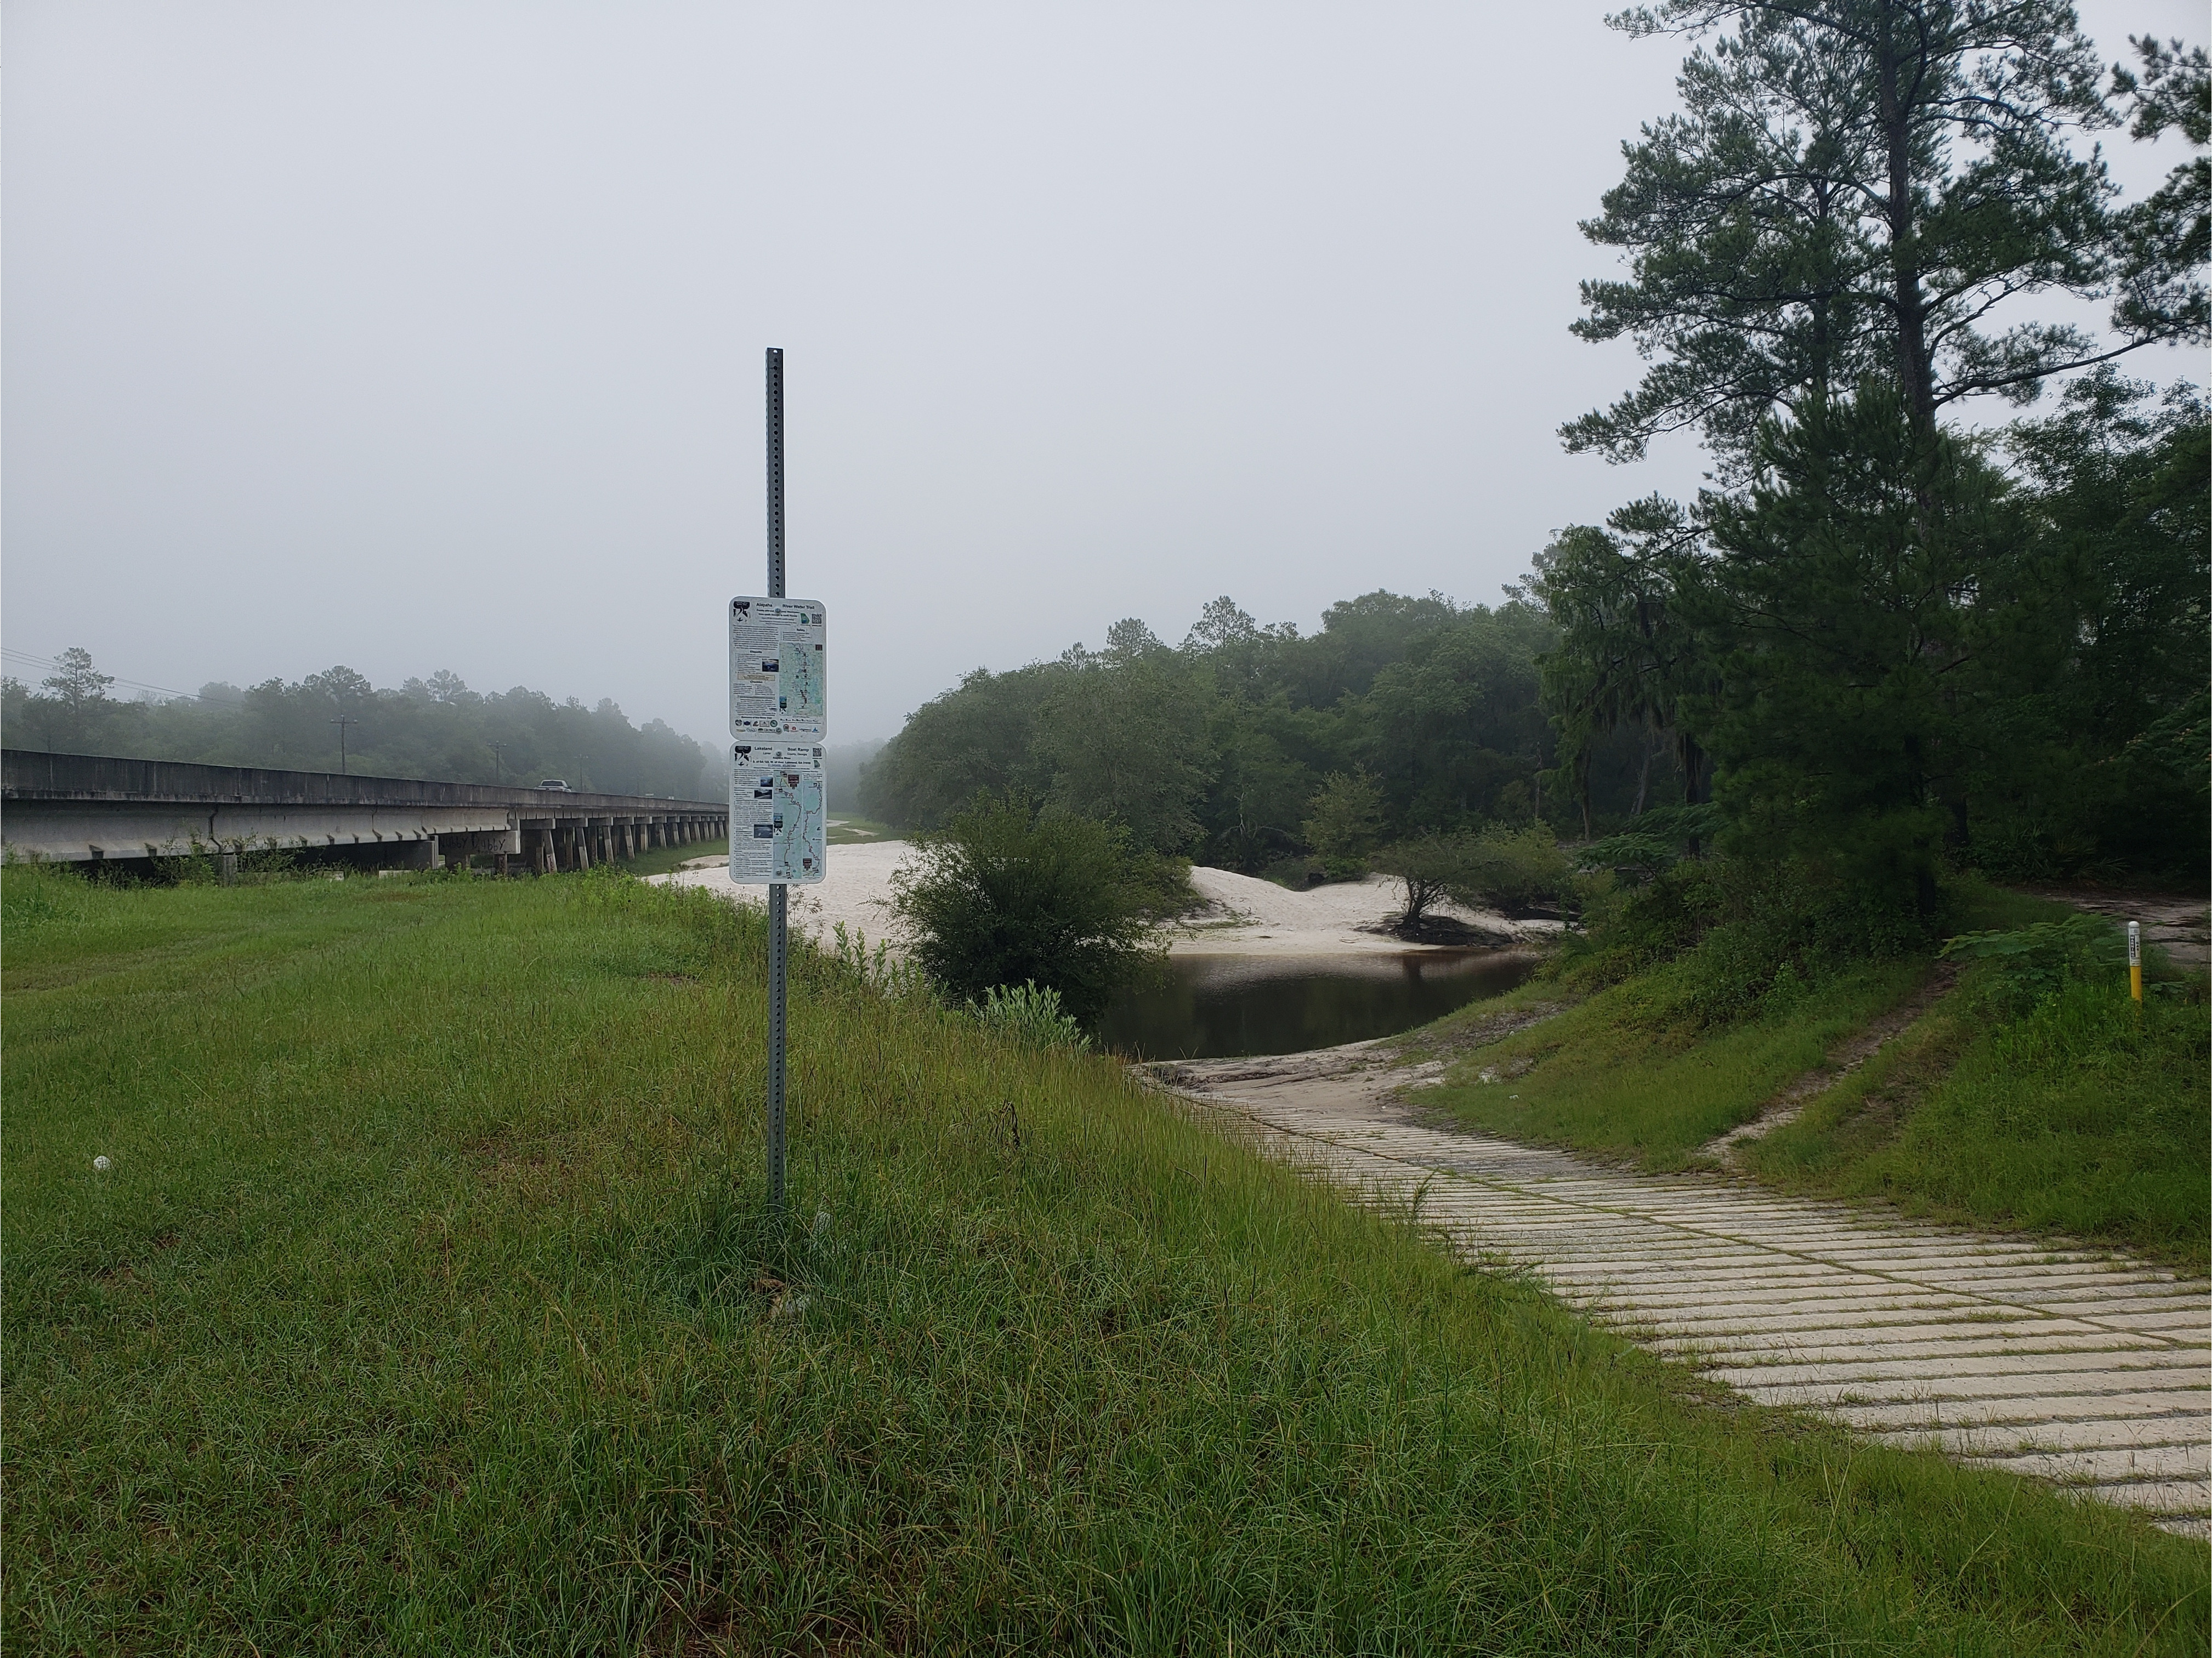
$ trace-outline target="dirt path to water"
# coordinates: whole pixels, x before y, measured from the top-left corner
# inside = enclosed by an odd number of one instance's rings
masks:
[[[1440,1126],[1419,1108],[1418,1089],[1433,1067],[1398,1068],[1388,1042],[1307,1054],[1149,1066],[1163,1084],[1212,1108],[1232,1131],[1374,1203],[1414,1213],[1464,1256],[1527,1272],[1587,1315],[1759,1403],[1817,1412],[1884,1442],[1936,1448],[1966,1462],[2036,1476],[2099,1499],[2144,1509],[2171,1530],[2212,1536],[2212,1286],[2106,1250],[1923,1224],[1874,1211],[1779,1194],[1721,1175],[1650,1175]]]

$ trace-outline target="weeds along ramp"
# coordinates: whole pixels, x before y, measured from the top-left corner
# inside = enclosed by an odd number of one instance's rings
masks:
[[[1160,1084],[1212,1109],[1226,1127],[1376,1206],[1410,1215],[1467,1260],[1528,1274],[1590,1318],[1761,1405],[1815,1412],[1887,1444],[1938,1449],[1965,1463],[2030,1475],[2100,1500],[2144,1510],[2170,1531],[2212,1536],[2212,1284],[2101,1250],[1945,1228],[1835,1203],[1778,1194],[1714,1175],[1636,1174],[1565,1153],[1433,1126],[1402,1091],[1420,1072],[1394,1069],[1388,1048],[1365,1043],[1315,1054],[1160,1065],[1150,1068]]]

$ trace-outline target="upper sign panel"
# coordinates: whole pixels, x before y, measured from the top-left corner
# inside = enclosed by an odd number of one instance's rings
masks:
[[[730,604],[730,667],[731,734],[737,738],[792,738],[818,742],[826,737],[826,614],[819,601],[739,596]]]

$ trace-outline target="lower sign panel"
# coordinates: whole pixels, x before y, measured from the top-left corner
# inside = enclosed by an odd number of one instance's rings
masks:
[[[730,808],[731,842],[729,872],[732,882],[746,884],[811,884],[823,879],[826,850],[826,789],[822,747],[738,743],[732,750]]]

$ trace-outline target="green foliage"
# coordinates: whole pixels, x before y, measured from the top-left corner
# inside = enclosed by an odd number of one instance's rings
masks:
[[[1109,633],[1109,648],[1099,657],[1070,653],[1040,710],[1032,743],[1034,754],[1053,779],[1047,799],[1066,811],[1120,825],[1135,845],[1170,856],[1190,847],[1202,829],[1194,808],[1206,792],[1212,757],[1206,738],[1206,709],[1201,686],[1184,659],[1165,648],[1139,623],[1126,620]]]
[[[1029,982],[1018,986],[993,986],[986,989],[982,1003],[975,1010],[983,1028],[1036,1049],[1065,1048],[1073,1051],[1086,1050],[1091,1043],[1079,1021],[1064,1011],[1059,992]]]
[[[1443,835],[1431,833],[1379,849],[1368,859],[1374,869],[1399,881],[1402,897],[1399,920],[1403,926],[1417,926],[1425,920],[1431,908],[1451,896],[1452,884],[1463,872],[1468,837],[1463,835]]]
[[[94,912],[94,899],[83,876],[64,866],[18,862],[10,849],[5,860],[6,878],[0,882],[0,937],[10,949],[29,939],[88,920]]]
[[[895,914],[911,938],[914,958],[953,1002],[981,1002],[995,988],[1033,983],[1050,990],[1081,1023],[1095,1019],[1115,989],[1146,972],[1156,955],[1147,915],[1158,901],[1159,879],[1146,859],[1132,853],[1123,829],[1096,820],[1036,809],[1021,796],[981,796],[943,829],[919,840],[916,857],[893,877]]]
[[[1625,886],[1634,887],[1664,873],[1719,831],[1725,821],[1716,805],[1705,804],[1656,809],[1631,819],[1628,827],[1583,846],[1576,853],[1577,865],[1585,871],[1607,872]]]
[[[1204,841],[1208,854],[1226,865],[1247,872],[1265,867],[1298,844],[1299,820],[1312,787],[1310,768],[1291,754],[1282,736],[1268,726],[1281,724],[1279,706],[1258,714],[1222,699],[1212,705],[1211,746],[1216,760],[1205,798],[1196,807],[1203,823],[1212,826]]]
[[[2210,525],[2207,523],[2205,409],[2186,396],[2148,408],[2146,390],[2103,375],[2076,384],[2057,417],[2014,428],[2007,439],[2020,470],[2008,480],[1964,444],[1915,436],[1897,394],[1879,386],[1764,429],[1758,480],[1737,497],[1707,496],[1693,515],[1647,502],[1615,515],[1612,531],[1563,537],[1535,580],[1561,627],[1561,647],[1546,660],[1547,685],[1569,763],[1607,719],[1673,720],[1679,754],[1713,756],[1729,845],[1764,859],[1815,853],[1850,864],[1856,881],[1927,913],[1940,865],[1966,862],[2011,878],[2190,868],[2212,783],[2206,755]],[[1666,849],[1626,840],[1589,850],[1585,860],[1642,879]],[[1651,639],[1679,637],[1664,657],[1633,617],[1662,611],[1668,620]],[[1657,829],[1632,818],[1624,835]]]
[[[65,652],[63,669],[36,692],[14,678],[0,680],[0,719],[9,746],[216,764],[335,772],[341,767],[338,720],[346,719],[345,768],[355,774],[526,786],[556,776],[579,790],[711,799],[722,794],[721,756],[656,720],[635,727],[611,700],[591,708],[518,687],[505,693],[478,694],[448,671],[382,690],[342,665],[290,683],[274,678],[246,689],[210,683],[198,697],[125,702],[107,696],[111,677],[96,671],[87,652]]]
[[[1815,856],[1881,900],[1932,917],[1941,870],[1966,864],[2013,878],[2200,871],[2212,772],[2205,408],[2185,390],[2155,410],[2102,359],[2160,339],[2203,338],[2212,164],[2193,156],[2153,198],[2116,211],[2101,158],[2069,149],[2065,129],[2112,125],[2096,54],[2064,5],[1932,9],[1858,0],[1814,6],[1668,0],[1613,20],[1631,33],[1698,37],[1680,74],[1681,112],[1646,126],[1589,235],[1629,254],[1628,278],[1584,284],[1584,338],[1634,337],[1652,363],[1636,392],[1564,428],[1569,446],[1630,458],[1662,432],[1694,427],[1714,454],[1718,486],[1689,510],[1654,497],[1559,535],[1528,582],[1560,633],[1541,670],[1560,761],[1549,780],[1582,801],[1586,837],[1603,838],[1586,765],[1607,741],[1670,746],[1686,804],[1700,803],[1710,762],[1731,847],[1757,860]],[[2144,139],[2172,128],[2200,150],[2212,128],[2212,86],[2203,51],[2144,39],[2112,82]],[[2022,319],[1999,334],[1983,330],[1990,303],[2039,291],[2118,295],[2118,349],[2069,326]],[[1942,429],[1943,411],[1990,394],[2029,402],[2049,375],[2085,366],[2053,418],[1970,440]],[[1597,859],[1631,884],[1665,862],[1665,847],[1620,841]]]
[[[1742,498],[1707,500],[1704,512],[1715,556],[1703,566],[1692,603],[1718,648],[1720,687],[1703,701],[1699,717],[1721,768],[1717,788],[1738,847],[1768,859],[1812,853],[1833,859],[1871,894],[1931,914],[1950,799],[1963,798],[1964,753],[1978,735],[1990,688],[1975,676],[2006,596],[2006,550],[2021,533],[1999,479],[1961,444],[1916,435],[1899,394],[1871,381],[1851,403],[1801,407],[1796,423],[1761,428],[1761,477]]]
[[[1649,802],[1650,767],[1662,748],[1669,751],[1688,803],[1699,803],[1707,780],[1704,753],[1685,723],[1685,698],[1708,688],[1713,676],[1705,645],[1675,604],[1676,568],[1691,527],[1680,510],[1656,498],[1619,510],[1605,529],[1571,525],[1535,557],[1527,587],[1542,600],[1557,632],[1557,644],[1540,659],[1543,700],[1559,733],[1559,774],[1579,803],[1585,837],[1593,832],[1593,765],[1607,735],[1626,730],[1643,738],[1644,766],[1628,815],[1640,817]]]
[[[1322,858],[1353,865],[1374,850],[1380,838],[1383,819],[1383,797],[1373,777],[1364,771],[1331,773],[1312,793],[1302,831],[1307,842]]]
[[[1670,863],[1647,881],[1630,885],[1600,880],[1586,899],[1583,930],[1565,938],[1561,951],[1544,969],[1549,976],[1565,986],[1587,989],[1614,984],[1640,970],[1675,958],[1722,920],[1727,908],[1727,895],[1712,864],[1703,859]]]
[[[1393,822],[1401,826],[1457,830],[1507,813],[1504,799],[1513,784],[1527,788],[1542,768],[1547,730],[1538,701],[1537,656],[1552,643],[1552,627],[1536,607],[1517,600],[1493,610],[1476,608],[1409,644],[1405,659],[1380,670],[1358,708],[1362,729],[1355,750],[1383,788]]]
[[[1510,915],[1524,915],[1556,906],[1572,906],[1582,889],[1573,866],[1548,825],[1535,824],[1516,829],[1494,824],[1479,832],[1423,835],[1382,848],[1368,859],[1374,868],[1399,880],[1404,897],[1401,920],[1417,926],[1437,902],[1446,898],[1468,908],[1497,909]]]
[[[1632,337],[1650,365],[1635,392],[1562,428],[1569,446],[1632,459],[1658,434],[1687,427],[1700,430],[1729,483],[1748,474],[1759,423],[1785,404],[1825,398],[1876,373],[1899,387],[1918,432],[1932,432],[1938,410],[1972,398],[2031,396],[2039,379],[2096,361],[2110,348],[2075,327],[2027,320],[1994,332],[1983,325],[1992,307],[2026,293],[2099,296],[2114,273],[2118,230],[2106,205],[2112,187],[2100,155],[2071,149],[2069,133],[2113,124],[2098,89],[2103,66],[2069,7],[2052,0],[1990,7],[1896,4],[1896,1],[1662,0],[1612,20],[1629,33],[1707,36],[1681,65],[1679,112],[1647,125],[1626,147],[1626,173],[1584,234],[1628,256],[1629,277],[1583,283],[1588,315],[1574,331],[1592,342]],[[2133,344],[2175,337],[2182,320],[2124,307],[2119,323]]]
[[[1651,1005],[1654,1019],[1702,1029],[1721,1029],[1763,1014],[1788,1011],[1858,963],[1894,962],[1925,942],[1925,936],[1893,907],[1844,886],[1822,895],[1786,893],[1762,885],[1731,917],[1713,926],[1671,966],[1662,994]]]
[[[896,999],[938,1000],[935,988],[920,966],[892,956],[887,941],[878,940],[872,951],[864,932],[850,928],[842,920],[835,923],[826,944],[829,956],[849,978],[881,995]]]
[[[1542,909],[1573,907],[1581,890],[1573,865],[1548,825],[1539,823],[1516,829],[1494,825],[1461,841],[1458,867],[1447,881],[1450,896],[1467,907],[1494,908],[1511,916],[1525,916]]]
[[[1720,1029],[1763,1012],[1787,1007],[1858,964],[1891,962],[1911,956],[1930,943],[1930,932],[1909,907],[1901,908],[1860,883],[1850,864],[1809,856],[1778,861],[1717,859],[1680,862],[1639,886],[1602,889],[1589,902],[1583,935],[1571,941],[1551,972],[1559,983],[1588,988],[1610,985],[1664,965],[1638,999],[1655,1027]]]
[[[1686,982],[1699,967],[1693,954],[1603,990],[1549,1018],[1469,1052],[1452,1066],[1443,1087],[1421,1096],[1471,1127],[1522,1141],[1565,1145],[1629,1158],[1654,1169],[1683,1169],[1711,1139],[1755,1116],[1780,1090],[1822,1062],[1827,1049],[1910,994],[1924,973],[1920,963],[1848,963],[1821,976],[1816,994],[1771,998],[1751,1015],[1718,1028],[1705,1024],[1697,1012],[1698,991]],[[1519,993],[1530,1000],[1557,993],[1540,982]]]
[[[868,816],[906,830],[940,829],[981,793],[1043,793],[1050,776],[1031,754],[1038,714],[1058,677],[1058,665],[1033,665],[1000,675],[978,668],[910,716],[901,733],[880,750],[862,772],[858,805]]]
[[[1551,739],[1536,695],[1535,659],[1553,636],[1544,614],[1522,597],[1493,609],[1377,592],[1331,606],[1311,638],[1286,625],[1262,628],[1226,598],[1212,601],[1181,648],[1169,649],[1134,620],[1115,624],[1104,651],[1073,647],[1057,659],[995,675],[979,671],[917,712],[863,774],[861,807],[904,830],[939,828],[979,790],[1017,789],[1073,812],[1122,824],[1137,845],[1253,872],[1302,853],[1320,853],[1339,873],[1354,873],[1364,849],[1386,841],[1533,814]],[[1626,800],[1637,786],[1641,754],[1607,748],[1597,758],[1594,787]],[[1377,794],[1354,788],[1338,807],[1316,804],[1316,780],[1365,775]],[[1328,839],[1348,835],[1362,851],[1330,851],[1309,837],[1308,825]]]
[[[2048,879],[2129,868],[2179,874],[2201,872],[2209,788],[2207,684],[2212,682],[2212,511],[2203,481],[2212,466],[2212,428],[2201,400],[2177,393],[2154,404],[2148,387],[2105,373],[2075,383],[2051,418],[2014,426],[2006,444],[2020,473],[2030,538],[2005,574],[1998,631],[1984,671],[1998,701],[1971,756],[1969,851],[1976,865],[2008,878]]]
[[[1765,1177],[1799,1189],[1886,1200],[1914,1212],[2118,1242],[2157,1253],[2197,1273],[2204,1272],[2212,1225],[2212,1060],[2203,987],[2162,986],[2139,1012],[2127,994],[2125,969],[2110,962],[2108,926],[2106,939],[2065,941],[2047,933],[2022,948],[1973,961],[1957,991],[1909,1034],[1808,1106],[1796,1120],[1747,1148],[1747,1162]]]
[[[2209,304],[2204,271],[2212,257],[2212,161],[2201,153],[2174,166],[2160,189],[2118,215],[2120,290],[2114,321],[2131,335],[2169,329],[2201,342],[2212,323],[2212,304]],[[2182,41],[2130,36],[2142,65],[2140,73],[2115,64],[2111,89],[2129,110],[2130,137],[2150,141],[2172,128],[2200,153],[2212,142],[2212,62],[2203,47],[2186,48]]]
[[[2074,983],[2101,977],[2109,984],[2114,969],[2124,966],[2124,948],[2112,923],[2094,916],[2078,914],[2021,928],[1963,932],[1947,940],[1939,954],[1943,957],[1986,964],[1972,977],[1981,999],[2018,1016]]]
[[[765,933],[757,913],[635,882],[526,883],[301,882],[243,890],[91,888],[76,921],[8,943],[7,1424],[0,1634],[11,1651],[1041,1651],[1887,1653],[1995,1658],[2202,1653],[2207,1638],[2203,1548],[2118,1512],[1819,1425],[1686,1399],[1679,1372],[1212,1131],[1099,1059],[985,1040],[957,1011],[881,995],[804,944],[793,951],[792,1215],[769,1215],[758,1192]]]

